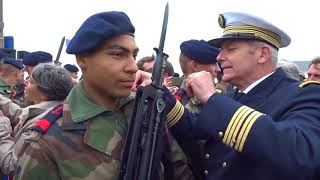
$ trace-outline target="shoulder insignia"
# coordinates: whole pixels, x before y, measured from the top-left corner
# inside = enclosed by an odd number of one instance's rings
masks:
[[[320,86],[320,81],[314,81],[310,80],[312,81],[305,81],[299,84],[299,87],[302,88],[306,87],[311,84],[319,84]]]
[[[45,116],[35,123],[32,128],[33,130],[39,132],[41,134],[45,134],[49,129],[55,122],[55,121],[61,117],[62,117],[63,111],[63,105],[61,104],[59,104],[48,112]]]

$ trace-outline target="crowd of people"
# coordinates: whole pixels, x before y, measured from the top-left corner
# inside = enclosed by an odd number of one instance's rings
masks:
[[[183,180],[200,179],[219,180],[244,179],[261,180],[280,179],[313,180],[320,179],[320,57],[311,60],[306,79],[293,62],[278,59],[278,51],[292,43],[289,35],[271,23],[253,15],[235,12],[228,12],[219,15],[218,22],[224,33],[221,37],[207,41],[198,39],[189,39],[181,42],[179,61],[182,75],[175,73],[174,68],[168,59],[164,59],[163,68],[163,91],[166,111],[163,120],[167,124],[162,135],[164,143],[161,161],[156,178]],[[110,11],[94,14],[85,20],[69,43],[66,52],[75,56],[77,65],[67,64],[62,67],[54,64],[50,53],[42,51],[31,52],[20,59],[1,57],[0,66],[0,166],[2,175],[15,179],[53,180],[62,179],[117,179],[128,129],[135,104],[135,92],[138,86],[143,86],[152,82],[152,77],[156,56],[148,56],[136,61],[139,50],[135,40],[135,27],[125,12]],[[82,77],[77,76],[81,69]],[[29,77],[23,77],[26,71]]]

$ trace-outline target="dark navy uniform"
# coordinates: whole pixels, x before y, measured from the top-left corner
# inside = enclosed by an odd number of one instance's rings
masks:
[[[233,179],[259,180],[263,179],[267,180],[302,179],[314,179],[315,170],[320,164],[320,84],[315,82],[311,83],[306,82],[300,83],[288,77],[282,69],[277,69],[276,72],[260,83],[245,95],[240,98],[238,102],[229,97],[216,93],[212,96],[204,106],[202,112],[197,115],[192,114],[185,109],[180,108],[177,102],[174,109],[169,113],[169,124],[174,135],[179,141],[202,138],[208,139],[205,149],[206,153],[205,157],[206,161],[204,173],[208,179],[220,180]],[[170,118],[173,111],[181,119]]]
[[[241,77],[237,80],[233,79],[233,85],[241,85],[242,80],[251,83],[240,88],[247,94],[242,96],[229,94],[226,96],[216,93],[210,97],[199,114],[192,114],[177,101],[174,106],[168,114],[167,123],[177,140],[182,141],[207,138],[204,158],[206,162],[203,172],[210,180],[232,180],[236,179],[247,180],[299,180],[320,179],[315,175],[320,168],[320,82],[299,82],[288,77],[282,69],[276,69],[276,64],[272,62],[271,53],[266,53],[264,64],[256,64],[257,69],[253,69],[248,75],[259,77],[255,81]],[[243,13],[229,12],[219,15],[219,25],[224,29],[223,36],[209,41],[210,45],[222,46],[222,52],[226,53],[220,57],[219,62],[227,61],[233,55],[239,55],[226,43],[235,40],[264,42],[274,48],[267,47],[275,52],[280,48],[288,46],[291,40],[287,34],[272,24],[260,18]],[[264,71],[258,72],[263,65],[270,66]],[[259,58],[252,58],[253,63],[257,63]],[[261,51],[255,51],[256,55]],[[236,101],[231,97],[237,97]]]

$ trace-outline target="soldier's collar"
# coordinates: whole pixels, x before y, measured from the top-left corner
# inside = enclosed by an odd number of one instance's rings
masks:
[[[104,112],[108,112],[112,113],[112,111],[101,106],[93,102],[88,96],[83,87],[82,81],[80,81],[71,91],[68,97],[67,98],[67,102],[72,120],[72,121],[77,123],[80,122],[87,120],[96,116]],[[126,104],[134,99],[135,95],[131,94],[129,97],[125,98],[121,98],[118,105],[117,104],[117,109],[119,109]]]
[[[6,80],[4,80],[0,75],[0,86],[5,87],[3,86],[7,86],[10,87]]]

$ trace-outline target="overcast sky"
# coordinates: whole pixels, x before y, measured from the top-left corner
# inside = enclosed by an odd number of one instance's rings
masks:
[[[115,10],[126,12],[129,16],[136,29],[136,40],[140,50],[138,58],[153,54],[153,47],[157,47],[159,43],[162,21],[166,0],[3,0],[4,31],[4,36],[14,36],[16,50],[36,51],[41,50],[50,52],[55,59],[63,35],[70,40],[76,31],[87,17],[99,12]],[[218,14],[228,11],[238,11],[253,14],[261,17],[271,22],[289,34],[292,40],[289,46],[280,50],[279,55],[281,59],[285,59],[293,61],[304,60],[310,60],[316,56],[320,55],[319,47],[320,37],[320,22],[318,18],[319,7],[315,0],[293,1],[267,0],[199,0],[195,1],[171,0],[169,3],[169,21],[167,35],[165,45],[165,52],[169,55],[169,59],[173,64],[177,72],[181,72],[178,61],[180,51],[179,47],[181,42],[191,39],[200,39],[209,40],[222,35],[222,30],[217,24]],[[66,55],[65,46],[60,59],[63,64],[67,63],[76,64],[74,56]]]

